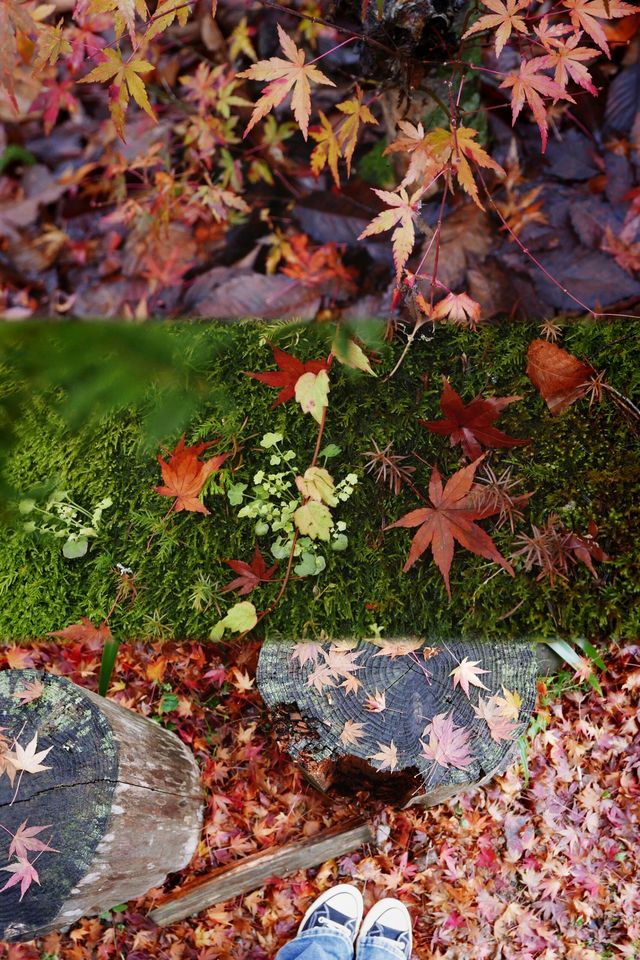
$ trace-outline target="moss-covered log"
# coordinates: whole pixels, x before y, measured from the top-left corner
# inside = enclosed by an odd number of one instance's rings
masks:
[[[191,754],[176,736],[152,721],[57,676],[29,670],[10,670],[0,673],[0,772],[0,822],[3,830],[0,845],[4,869],[27,859],[39,875],[23,891],[19,882],[0,893],[0,940],[23,941],[67,926],[83,915],[95,914],[140,895],[162,882],[168,872],[182,869],[191,858],[199,838],[202,808],[198,768]],[[13,868],[2,875],[8,879],[15,875]],[[26,835],[26,850],[18,842]]]
[[[537,663],[532,644],[520,642],[438,642],[433,645],[410,638],[373,643],[367,640],[333,644],[293,644],[273,639],[263,644],[258,667],[258,686],[273,715],[277,735],[313,783],[321,789],[354,790],[367,786],[374,795],[394,803],[437,803],[470,786],[481,785],[506,768],[513,757],[517,739],[526,730],[535,702]],[[465,660],[479,671],[469,683],[451,675]],[[493,696],[504,703],[495,710],[487,704]]]

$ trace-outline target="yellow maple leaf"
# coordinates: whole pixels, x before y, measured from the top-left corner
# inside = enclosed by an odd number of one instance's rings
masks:
[[[34,72],[40,71],[47,63],[52,66],[56,64],[61,55],[71,54],[72,50],[72,44],[63,36],[63,19],[61,18],[56,27],[45,26],[39,36],[38,41],[38,52],[37,57],[34,63]]]
[[[499,175],[504,176],[505,172],[501,166],[493,160],[475,140],[479,132],[473,128],[461,127],[451,129],[437,128],[426,135],[425,142],[431,149],[435,159],[449,167],[455,174],[460,185],[479,207],[483,209],[478,196],[478,191],[469,160],[479,166],[491,169]]]
[[[399,282],[404,267],[414,246],[415,234],[413,219],[415,213],[419,210],[421,197],[424,191],[421,187],[410,196],[402,186],[397,193],[376,189],[372,190],[390,208],[378,214],[358,237],[360,239],[395,228],[392,237],[393,256],[396,269],[396,277]]]
[[[517,15],[520,11],[524,12],[529,5],[529,0],[504,0],[481,0],[484,6],[493,12],[483,16],[466,31],[462,38],[462,40],[475,33],[487,29],[493,29],[497,27],[495,41],[496,56],[499,57],[505,44],[514,30],[526,34],[528,30],[523,17]]]
[[[398,127],[402,134],[385,148],[383,156],[397,152],[410,154],[410,163],[401,185],[405,186],[411,183],[420,183],[424,186],[444,169],[444,164],[434,154],[431,144],[427,138],[422,123],[415,125],[408,121],[398,121]]]
[[[340,181],[338,169],[338,163],[341,153],[340,146],[330,122],[323,112],[319,111],[321,128],[317,130],[311,130],[310,134],[317,144],[311,153],[310,164],[312,172],[316,177],[327,164],[333,176],[336,186],[340,188]]]
[[[362,103],[363,92],[356,84],[356,92],[353,97],[336,105],[336,108],[346,115],[337,133],[337,138],[347,164],[348,177],[351,175],[351,164],[361,124],[379,124],[367,105]]]
[[[293,113],[305,140],[307,139],[309,121],[311,110],[311,82],[335,86],[313,63],[305,64],[305,52],[297,46],[278,23],[277,27],[281,48],[288,60],[276,57],[260,61],[236,76],[242,78],[268,82],[255,106],[251,117],[243,135],[245,138],[255,124],[283,101],[291,90],[291,105]]]
[[[124,142],[124,119],[130,96],[154,121],[157,119],[148,99],[145,85],[140,75],[154,70],[153,65],[146,60],[132,59],[125,63],[120,53],[106,47],[103,52],[107,58],[106,62],[101,63],[79,82],[104,82],[111,81],[109,105],[112,118],[118,134]]]

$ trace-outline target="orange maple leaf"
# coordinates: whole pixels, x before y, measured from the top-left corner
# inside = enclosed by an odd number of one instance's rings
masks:
[[[396,277],[399,282],[404,267],[413,248],[415,240],[415,232],[413,220],[414,215],[420,208],[420,200],[424,192],[422,188],[417,189],[410,197],[402,186],[397,193],[377,189],[373,188],[373,192],[391,208],[378,214],[358,237],[359,240],[391,229],[395,227],[392,237],[393,256],[396,269]]]
[[[451,600],[449,576],[456,541],[471,552],[500,564],[513,577],[513,568],[500,553],[488,534],[473,521],[482,518],[482,513],[469,497],[476,470],[484,455],[471,464],[457,471],[447,482],[443,490],[441,477],[437,467],[433,468],[429,489],[429,494],[432,506],[419,508],[408,513],[397,521],[384,528],[389,529],[400,527],[419,527],[413,539],[403,572],[407,571],[430,546],[434,560],[443,577],[448,596]]]
[[[481,0],[485,7],[494,12],[483,16],[466,31],[462,38],[462,40],[479,31],[498,28],[496,32],[495,43],[496,56],[499,57],[513,30],[526,34],[528,31],[523,17],[517,15],[520,11],[524,12],[529,5],[529,0],[506,0],[506,4],[501,0]]]
[[[592,48],[577,46],[582,33],[576,33],[567,40],[549,38],[546,43],[548,53],[531,61],[532,65],[537,63],[538,69],[554,68],[554,81],[562,87],[566,87],[570,78],[593,95],[597,95],[597,90],[592,81],[591,75],[582,62],[598,56],[598,51]]]
[[[197,512],[208,515],[209,511],[199,498],[206,481],[213,472],[217,471],[228,456],[228,452],[218,455],[206,461],[199,460],[198,455],[204,450],[211,446],[214,441],[207,442],[188,447],[185,446],[185,436],[183,435],[174,449],[168,462],[164,461],[159,454],[157,457],[165,484],[154,488],[160,495],[176,498],[170,510]]]
[[[553,97],[554,102],[558,99],[565,99],[572,103],[576,102],[556,81],[538,72],[541,64],[535,60],[526,61],[522,60],[519,73],[511,73],[501,84],[501,88],[511,87],[512,124],[514,124],[523,107],[526,99],[540,131],[543,153],[546,149],[548,135],[547,116],[543,96]],[[543,58],[536,58],[538,61]]]
[[[311,63],[305,65],[305,54],[278,24],[277,27],[281,48],[288,60],[276,57],[260,61],[237,75],[237,77],[261,81],[271,81],[263,88],[262,95],[255,105],[252,115],[242,137],[247,135],[256,123],[282,102],[290,91],[292,92],[291,106],[296,120],[305,140],[307,140],[309,120],[311,111],[310,82],[334,86],[334,82],[329,79],[316,67]]]
[[[466,193],[470,195],[476,204],[483,209],[479,200],[477,188],[469,161],[475,164],[492,170],[500,176],[504,176],[505,172],[474,139],[479,135],[477,129],[462,127],[452,127],[448,130],[437,128],[426,135],[425,142],[431,149],[436,160],[454,172],[459,184]]]

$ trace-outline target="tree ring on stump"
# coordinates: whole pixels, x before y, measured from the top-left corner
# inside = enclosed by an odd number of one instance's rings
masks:
[[[368,788],[374,796],[400,805],[410,802],[437,803],[472,785],[481,785],[508,767],[517,749],[517,739],[526,731],[535,704],[537,661],[531,643],[469,640],[434,641],[405,638],[372,642],[368,640],[294,644],[278,637],[265,640],[260,655],[257,674],[258,687],[272,715],[276,734],[316,787],[338,791]],[[468,749],[457,752],[459,767],[449,762],[446,753],[432,759],[443,722]],[[512,715],[509,724],[491,723],[477,714],[492,696],[494,713],[499,698],[504,702],[507,690],[522,702],[499,708]],[[471,682],[468,697],[460,685],[455,686],[451,672],[466,658],[484,672],[475,677],[486,689]]]
[[[27,939],[29,929],[43,926],[55,919],[74,888],[90,871],[97,847],[106,832],[118,775],[119,751],[109,723],[97,707],[72,683],[64,678],[32,670],[7,670],[0,673],[0,733],[10,746],[14,739],[25,749],[37,734],[37,753],[52,748],[41,763],[50,768],[36,773],[17,773],[13,787],[6,774],[0,777],[0,821],[4,829],[0,838],[0,858],[3,867],[9,863],[8,851],[12,835],[26,821],[27,827],[46,826],[37,838],[59,851],[27,855],[39,874],[39,885],[32,882],[20,903],[20,883],[0,893],[0,939],[12,940]],[[40,681],[45,687],[37,699],[25,704],[15,696],[33,681]],[[11,873],[0,873],[3,883],[11,877]]]

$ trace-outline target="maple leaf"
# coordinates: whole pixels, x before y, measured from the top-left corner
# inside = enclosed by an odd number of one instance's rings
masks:
[[[356,745],[364,735],[365,725],[366,724],[350,720],[346,720],[339,738],[340,742],[346,745]]]
[[[228,560],[224,561],[238,576],[223,587],[220,592],[224,593],[236,589],[239,595],[246,595],[253,591],[261,582],[267,582],[271,580],[278,566],[277,562],[268,569],[258,545],[257,544],[250,564],[239,560]]]
[[[356,693],[357,691],[362,685],[361,681],[356,677],[350,674],[346,678],[339,686],[344,689],[346,694]]]
[[[1,893],[20,882],[21,891],[20,902],[33,881],[40,885],[39,876],[35,868],[25,859],[19,859],[19,862],[0,868],[2,870],[13,873],[13,875],[0,890]]]
[[[500,697],[497,693],[493,698],[495,703],[499,708],[501,714],[507,719],[517,721],[519,717],[520,708],[522,704],[522,699],[517,691],[512,692],[503,686],[502,688],[504,696]]]
[[[247,672],[242,672],[239,668],[234,666],[231,671],[233,677],[232,682],[234,687],[241,692],[249,692],[253,688],[255,681],[255,677],[251,677]]]
[[[63,18],[61,18],[56,27],[46,26],[41,30],[38,41],[38,54],[33,67],[34,72],[38,72],[47,64],[54,66],[62,55],[69,55],[74,51],[71,44],[66,38]]]
[[[598,56],[598,52],[592,48],[577,46],[582,33],[576,33],[567,40],[549,40],[546,45],[548,53],[531,61],[532,64],[537,64],[539,69],[554,68],[554,81],[562,87],[566,87],[571,78],[590,93],[595,96],[597,92],[589,72],[582,62]]]
[[[316,176],[328,165],[337,187],[340,188],[340,180],[338,168],[338,161],[341,155],[341,149],[330,121],[323,112],[319,111],[321,127],[309,131],[312,138],[316,141],[317,145],[313,150],[310,159],[311,172]]]
[[[258,372],[260,373],[244,371],[244,374],[270,387],[279,388],[280,392],[272,405],[272,409],[281,404],[294,398],[296,384],[302,375],[309,372],[316,374],[328,367],[325,360],[312,360],[304,362],[271,344],[275,363],[279,366],[277,371]]]
[[[383,712],[386,708],[386,696],[385,691],[380,692],[380,691],[376,689],[375,693],[367,697],[364,703],[364,707],[370,712]]]
[[[485,721],[489,728],[492,739],[497,742],[504,740],[512,740],[517,729],[517,724],[515,723],[504,714],[502,705],[497,702],[496,698],[492,697],[486,700],[480,695],[477,707],[473,707],[476,716]]]
[[[479,661],[471,661],[465,656],[463,660],[448,675],[453,677],[453,684],[454,690],[459,684],[467,697],[470,698],[469,683],[485,690],[489,689],[477,678],[481,674],[491,672],[478,667]]]
[[[581,28],[587,33],[606,55],[610,55],[607,37],[599,20],[606,20],[637,13],[637,6],[618,0],[563,0],[563,4],[569,11],[572,24],[576,30]]]
[[[495,44],[496,57],[499,57],[505,44],[511,35],[513,30],[526,34],[528,30],[523,17],[517,15],[520,11],[524,12],[530,4],[530,0],[505,0],[481,0],[484,6],[494,12],[484,15],[469,28],[462,37],[462,40],[477,32],[487,29],[496,29]]]
[[[432,421],[418,420],[420,424],[431,432],[450,437],[450,442],[452,447],[460,442],[464,454],[472,461],[482,456],[482,446],[489,448],[509,448],[525,445],[530,441],[511,437],[494,427],[495,421],[506,406],[522,398],[516,395],[502,398],[477,398],[465,405],[459,395],[443,377],[443,389],[440,399],[440,407],[445,419]]]
[[[477,329],[477,325],[480,321],[480,304],[464,293],[458,294],[450,293],[441,300],[432,310],[420,293],[416,298],[417,303],[419,297],[421,302],[418,304],[432,321],[447,319],[454,325],[466,326],[473,330]]]
[[[557,414],[568,408],[573,403],[587,394],[596,372],[590,364],[579,360],[567,351],[545,340],[536,339],[529,345],[527,357],[527,375],[545,401],[551,413]]]
[[[347,175],[351,177],[351,165],[361,124],[379,124],[367,105],[362,103],[363,91],[356,83],[356,91],[354,97],[336,104],[336,109],[347,115],[337,131],[337,138],[347,164]]]
[[[125,114],[130,96],[154,121],[158,120],[149,102],[144,82],[140,76],[154,70],[154,66],[147,61],[136,58],[131,59],[125,63],[120,52],[106,47],[100,54],[107,59],[79,81],[83,83],[111,81],[109,92],[109,109],[118,135],[124,141],[124,126]]]
[[[558,99],[565,99],[574,104],[575,101],[556,81],[538,72],[541,66],[533,60],[526,61],[522,60],[519,73],[512,73],[500,84],[501,88],[512,88],[511,100],[512,114],[512,125],[514,125],[526,101],[532,112],[540,132],[543,153],[546,149],[548,134],[547,116],[543,96],[553,97],[554,102]]]
[[[443,577],[448,596],[451,600],[449,576],[456,541],[469,551],[499,564],[513,577],[513,568],[499,552],[488,534],[473,522],[480,514],[468,496],[472,487],[476,469],[484,457],[480,457],[471,464],[456,472],[447,482],[443,491],[441,475],[434,465],[429,486],[429,494],[432,506],[413,510],[384,529],[403,527],[420,527],[413,539],[403,572],[407,571],[431,545],[433,557]]]
[[[413,248],[415,239],[415,232],[413,220],[415,214],[420,208],[420,199],[425,191],[421,187],[409,197],[404,187],[400,187],[398,193],[394,193],[373,188],[373,192],[390,207],[377,215],[359,236],[358,240],[395,228],[392,237],[393,256],[396,269],[396,278],[399,282],[404,266]]]
[[[26,683],[23,689],[13,694],[13,699],[19,700],[24,704],[32,702],[40,697],[44,691],[44,684],[39,680],[34,680]]]
[[[214,441],[197,444],[189,447],[185,447],[185,435],[183,435],[172,452],[169,461],[165,462],[159,454],[157,457],[165,483],[153,489],[162,496],[175,497],[174,502],[170,510],[196,512],[208,515],[210,511],[204,505],[199,497],[206,482],[211,474],[219,469],[230,454],[224,453],[213,457],[206,461],[197,459],[200,453],[212,445]]]
[[[46,758],[52,747],[47,748],[43,751],[37,752],[37,744],[38,734],[36,733],[25,748],[24,748],[16,741],[14,751],[6,754],[5,759],[12,765],[15,770],[31,773],[37,773],[52,768],[48,766],[42,765],[42,761]]]
[[[387,769],[391,772],[397,767],[397,749],[392,739],[389,745],[378,742],[379,752],[368,757],[369,760],[377,761],[377,771],[383,771]]]
[[[355,662],[362,652],[361,650],[348,651],[332,646],[328,652],[323,649],[322,654],[329,669],[332,677],[338,678],[342,677],[348,680],[352,679],[351,674],[355,671],[363,668]]]
[[[52,825],[28,827],[26,819],[17,830],[13,837],[9,850],[9,857],[15,856],[19,859],[27,859],[28,851],[53,852],[59,852],[37,838],[37,834],[48,828]]]
[[[416,651],[422,647],[423,642],[420,638],[389,639],[383,639],[381,638],[371,641],[377,646],[381,648],[373,657],[379,657],[384,656],[393,659],[399,656],[404,656]]]
[[[307,678],[306,685],[313,688],[321,693],[325,687],[335,687],[331,667],[325,663],[318,663],[313,671],[311,671]]]
[[[281,48],[288,60],[276,57],[260,61],[236,76],[240,78],[262,81],[271,81],[263,89],[261,97],[257,102],[243,135],[245,138],[255,124],[284,100],[288,93],[292,91],[291,108],[305,140],[306,140],[311,109],[310,82],[334,86],[336,85],[311,63],[305,65],[305,55],[303,50],[296,47],[294,43],[278,23],[277,27]]]
[[[402,181],[401,186],[405,186],[411,183],[419,183],[425,185],[436,177],[444,168],[444,163],[436,158],[430,141],[425,133],[422,123],[414,125],[408,121],[398,121],[398,127],[405,136],[399,136],[383,150],[383,156],[396,152],[408,153],[411,158],[406,174]]]
[[[301,666],[304,666],[306,662],[316,663],[322,649],[320,644],[313,642],[301,642],[294,645],[292,655],[292,659],[297,658]]]
[[[106,642],[112,638],[111,630],[105,620],[99,626],[95,626],[90,619],[86,617],[82,617],[80,623],[74,624],[60,630],[47,633],[47,637],[58,637],[62,639],[83,644],[87,644],[91,649],[99,649],[103,647]]]
[[[445,768],[450,766],[460,769],[464,769],[474,760],[470,751],[469,732],[465,727],[456,727],[451,714],[442,713],[434,716],[432,720],[425,728],[423,736],[429,738],[428,744],[422,741],[423,756]]]

